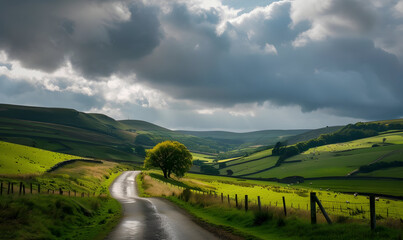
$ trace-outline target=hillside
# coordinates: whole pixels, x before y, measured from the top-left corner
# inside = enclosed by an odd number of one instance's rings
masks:
[[[133,152],[134,146],[139,145],[147,147],[151,147],[161,141],[168,140],[176,140],[182,142],[194,151],[215,152],[225,150],[225,148],[213,141],[206,141],[203,139],[174,132],[147,122],[131,120],[129,121],[117,121],[107,116],[100,114],[89,114],[70,109],[48,108],[10,105],[0,104],[0,139],[6,141],[44,149],[86,157],[93,157],[107,159],[142,162],[142,159]]]
[[[276,166],[276,161],[279,156],[272,156],[269,150],[256,153],[239,159],[226,162],[226,166],[220,169],[221,175],[226,175],[226,171],[230,169],[233,171],[233,176],[242,176],[250,178],[276,178],[280,179],[292,176],[301,176],[306,178],[335,177],[347,177],[354,171],[358,169],[362,166],[370,165],[376,162],[392,162],[399,161],[403,162],[402,156],[403,150],[403,131],[396,131],[394,132],[386,132],[376,136],[342,143],[330,144],[310,149],[299,154],[286,159],[281,165]],[[359,172],[352,174],[355,176],[372,176],[383,177],[402,178],[403,167],[388,167],[366,173]]]
[[[327,134],[335,132],[341,129],[344,126],[330,126],[332,127],[328,127],[311,130],[294,136],[289,137],[287,140],[287,144],[291,145],[303,141],[307,141],[311,139],[317,138],[321,135],[323,134]]]
[[[302,130],[267,130],[241,133],[222,131],[190,131],[178,130],[178,132],[199,137],[206,139],[214,140],[223,144],[233,145],[235,146],[244,147],[260,145],[273,145],[279,141],[284,141],[291,137],[296,135],[303,134],[310,130],[300,129]]]
[[[120,160],[141,162],[142,158],[133,152],[134,147],[139,145],[149,149],[161,141],[172,140],[182,142],[192,151],[196,152],[213,154],[250,146],[261,145],[271,145],[278,141],[308,131],[306,130],[270,130],[245,133],[219,132],[205,132],[173,131],[145,121],[137,120],[124,120],[118,121],[103,114],[87,113],[80,112],[73,109],[34,107],[4,104],[0,104],[0,140],[11,142],[84,157],[92,157],[116,160]]]
[[[36,173],[34,174],[42,173],[48,170],[55,165],[60,162],[73,159],[79,159],[80,157],[64,154],[52,152],[36,148],[15,144],[0,141],[0,175],[9,174],[28,174]]]

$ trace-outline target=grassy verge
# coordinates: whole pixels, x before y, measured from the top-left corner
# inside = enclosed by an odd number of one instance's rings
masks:
[[[161,196],[168,199],[184,209],[201,221],[241,236],[247,239],[323,239],[324,235],[328,240],[335,239],[400,239],[403,235],[402,225],[394,221],[389,225],[398,224],[392,227],[380,226],[374,231],[370,230],[368,224],[363,224],[358,221],[348,219],[345,217],[339,217],[335,219],[336,224],[330,225],[325,224],[320,214],[318,215],[320,224],[315,225],[311,225],[309,221],[309,212],[301,210],[289,209],[289,214],[285,218],[281,208],[271,207],[264,207],[262,212],[257,211],[256,206],[250,206],[250,211],[246,212],[244,210],[235,208],[233,200],[230,204],[222,203],[220,197],[216,198],[206,195],[195,194],[189,191],[184,190],[175,185],[168,184],[158,181],[151,175],[143,175],[139,183],[140,187],[145,194],[153,196]],[[240,186],[233,185],[233,189]]]
[[[281,217],[270,211],[261,213],[253,211],[246,212],[238,209],[221,207],[222,206],[205,206],[201,204],[196,204],[182,200],[171,196],[167,198],[189,212],[196,217],[204,221],[212,224],[218,227],[222,227],[248,239],[323,239],[325,235],[327,239],[355,239],[359,240],[364,239],[401,239],[402,233],[397,230],[384,227],[379,227],[374,231],[370,231],[368,227],[363,225],[354,223],[344,224],[340,223],[331,225],[322,224],[312,225],[310,223],[296,217]]]
[[[116,163],[106,162],[99,164],[91,163],[77,162],[65,166],[51,173],[47,173],[40,175],[15,175],[11,177],[3,176],[0,180],[4,182],[13,182],[17,183],[21,181],[28,186],[29,183],[37,184],[41,184],[41,194],[28,194],[21,196],[17,194],[11,195],[4,195],[0,197],[0,233],[1,239],[90,239],[103,239],[118,222],[121,216],[122,211],[119,202],[110,197],[108,187],[121,172],[128,167]],[[45,194],[49,188],[57,190],[61,187],[65,193],[69,190],[88,193],[93,193],[103,196],[95,197],[73,197],[49,194]]]
[[[117,223],[120,218],[121,212],[120,204],[112,198],[106,197],[81,198],[52,195],[33,195],[24,197],[10,196],[5,196],[0,199],[0,227],[1,239],[94,239],[103,239],[112,227]]]

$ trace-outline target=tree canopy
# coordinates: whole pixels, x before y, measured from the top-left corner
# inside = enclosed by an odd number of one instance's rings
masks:
[[[182,144],[176,141],[167,141],[159,143],[153,149],[147,150],[144,165],[146,167],[159,167],[163,172],[165,178],[170,178],[171,173],[174,173],[176,176],[181,177],[189,170],[192,165],[192,156],[188,149]]]

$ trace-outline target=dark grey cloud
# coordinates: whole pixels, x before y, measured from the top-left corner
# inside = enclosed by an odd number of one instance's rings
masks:
[[[161,36],[160,25],[156,15],[158,9],[144,6],[141,1],[109,0],[60,0],[14,1],[0,0],[0,49],[6,51],[9,57],[21,61],[24,66],[49,72],[57,69],[68,60],[85,75],[94,76],[107,76],[118,71],[125,63],[149,54],[159,43]]]
[[[303,1],[254,1],[257,8],[236,0],[232,6],[240,6],[246,9],[235,17],[226,15],[228,9],[217,7],[198,7],[190,1],[165,1],[89,0],[85,1],[73,0],[6,1],[0,0],[0,48],[12,59],[18,60],[26,67],[51,72],[68,62],[86,78],[109,77],[112,73],[121,76],[135,74],[137,83],[159,90],[176,101],[195,102],[199,108],[232,108],[240,104],[257,104],[262,107],[268,102],[279,107],[296,107],[305,113],[322,110],[329,114],[363,119],[380,119],[403,117],[403,96],[400,92],[403,87],[403,45],[400,40],[403,36],[403,31],[399,30],[403,24],[403,15],[394,10],[397,1],[378,2],[361,0]],[[87,97],[72,94],[89,104],[80,108],[88,108],[91,104],[99,110],[106,104],[129,111],[131,105],[107,103],[99,96]],[[133,107],[150,118],[163,118],[167,113],[162,110],[143,110]],[[181,104],[171,102],[168,108],[175,112],[180,112]],[[229,115],[221,112],[217,115],[224,124],[228,120]],[[70,83],[58,80],[60,89],[68,89]],[[183,119],[192,119],[191,114],[182,112]],[[203,115],[206,122],[211,115]]]
[[[343,33],[342,25],[331,24],[327,30],[335,35],[324,40],[308,42],[304,47],[295,47],[291,45],[297,36],[310,28],[306,21],[291,28],[290,4],[282,4],[273,8],[270,18],[265,19],[257,14],[239,23],[228,24],[227,29],[222,35],[217,35],[215,25],[210,25],[208,21],[196,21],[201,18],[184,6],[175,6],[171,12],[164,20],[164,25],[176,25],[176,34],[182,36],[183,41],[173,38],[165,38],[150,56],[140,60],[135,71],[149,84],[164,91],[177,98],[207,102],[212,106],[230,107],[237,103],[246,103],[270,101],[279,105],[300,105],[303,111],[310,111],[329,108],[334,114],[367,119],[388,118],[396,118],[403,115],[402,105],[403,96],[400,92],[403,87],[403,66],[396,55],[376,47],[372,38],[362,34],[352,33],[348,26]],[[327,16],[333,14],[354,24],[354,28],[364,32],[370,31],[375,21],[372,9],[360,8],[362,2],[350,1],[335,1],[322,14]],[[262,54],[266,44],[274,45],[278,54]],[[186,22],[186,27],[182,28],[178,27],[177,22]],[[260,52],[253,51],[253,47],[257,48]],[[210,14],[214,14],[214,10],[208,10]],[[235,31],[236,37],[231,36]]]

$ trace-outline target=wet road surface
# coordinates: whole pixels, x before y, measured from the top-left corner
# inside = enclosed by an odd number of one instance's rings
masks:
[[[142,198],[138,196],[135,181],[136,176],[141,171],[128,171],[121,174],[110,187],[111,195],[121,203],[123,208],[123,217],[119,223],[106,238],[108,240],[144,239],[157,240],[167,239],[171,240],[199,240],[218,239],[216,236],[199,226],[186,216],[179,211],[177,207],[163,200],[156,198]]]

